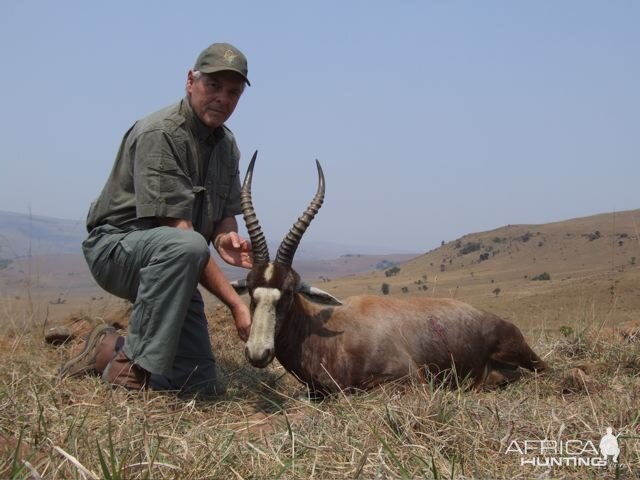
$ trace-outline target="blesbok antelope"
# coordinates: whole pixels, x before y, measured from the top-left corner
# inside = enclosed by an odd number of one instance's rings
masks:
[[[343,390],[369,388],[382,382],[407,377],[423,379],[428,372],[438,376],[453,372],[460,378],[470,378],[475,385],[507,383],[519,377],[519,367],[541,371],[545,364],[531,349],[516,326],[493,315],[452,299],[424,298],[399,299],[366,295],[350,297],[341,302],[327,293],[306,285],[292,267],[294,255],[304,233],[324,202],[325,182],[322,168],[317,160],[318,185],[316,194],[304,213],[293,226],[280,245],[274,261],[270,261],[267,244],[253,207],[251,186],[257,151],[247,170],[241,193],[242,212],[253,247],[254,265],[246,279],[232,283],[239,293],[249,292],[251,302],[252,326],[245,350],[246,357],[253,366],[264,368],[276,357],[285,368],[314,392],[327,393]]]

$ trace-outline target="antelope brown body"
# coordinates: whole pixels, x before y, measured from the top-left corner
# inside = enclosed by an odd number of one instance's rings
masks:
[[[319,185],[316,196],[282,243],[274,262],[270,261],[266,243],[254,212],[251,197],[251,182],[255,159],[254,154],[245,179],[242,192],[243,212],[254,250],[254,266],[245,281],[233,284],[238,291],[248,291],[251,298],[252,328],[245,352],[249,362],[258,367],[265,367],[276,357],[285,368],[313,390],[324,393],[353,388],[368,388],[386,381],[407,377],[423,379],[427,371],[440,376],[453,371],[459,378],[471,378],[476,385],[506,383],[519,377],[519,367],[535,370],[543,370],[544,364],[530,348],[516,326],[494,315],[452,299],[422,298],[399,299],[379,296],[356,296],[339,301],[327,293],[304,284],[291,266],[295,251],[304,232],[322,204],[324,196],[324,176],[318,162]]]

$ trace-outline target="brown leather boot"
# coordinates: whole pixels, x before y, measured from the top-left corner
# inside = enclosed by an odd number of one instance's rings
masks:
[[[103,381],[115,386],[121,386],[133,390],[140,390],[146,388],[148,384],[150,373],[131,362],[121,349],[110,362],[103,372],[102,377]]]
[[[76,377],[91,373],[96,373],[101,374],[111,360],[115,355],[117,350],[121,348],[124,342],[124,338],[117,334],[115,328],[107,324],[100,324],[93,328],[87,337],[85,344],[81,352],[64,363],[60,369],[59,374],[62,377]]]

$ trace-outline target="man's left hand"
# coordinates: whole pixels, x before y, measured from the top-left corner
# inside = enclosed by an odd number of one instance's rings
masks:
[[[220,256],[225,262],[233,266],[251,269],[253,264],[252,261],[252,250],[251,243],[247,240],[239,236],[237,232],[227,232],[218,236],[214,245]]]

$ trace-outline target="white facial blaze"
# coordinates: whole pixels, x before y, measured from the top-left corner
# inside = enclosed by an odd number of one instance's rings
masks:
[[[269,263],[267,267],[264,272],[264,281],[266,282],[270,282],[273,276],[274,270],[274,268],[273,263]]]
[[[274,342],[276,319],[276,306],[281,294],[280,290],[271,288],[264,288],[260,287],[255,289],[253,293],[253,299],[256,305],[253,315],[250,335],[246,345],[247,350],[249,357],[257,359],[262,358],[265,350],[274,348]]]

